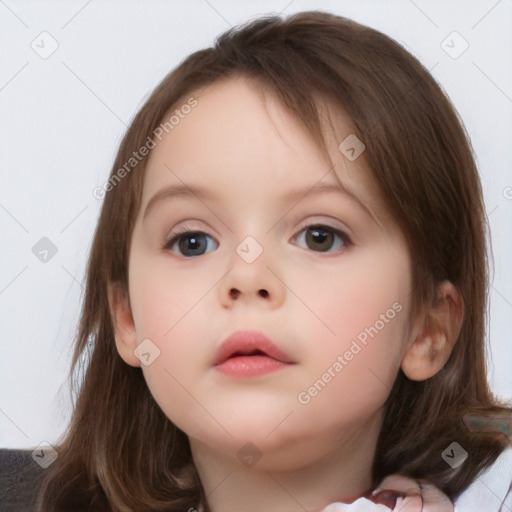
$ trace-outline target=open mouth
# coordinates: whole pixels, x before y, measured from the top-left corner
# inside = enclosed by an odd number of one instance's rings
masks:
[[[226,339],[219,348],[215,368],[222,373],[234,377],[254,377],[277,371],[285,368],[292,364],[294,364],[287,355],[278,348],[274,343],[261,333],[254,331],[238,331]]]
[[[271,357],[268,354],[261,350],[257,349],[256,349],[249,352],[239,351],[237,351],[229,356],[228,359],[234,358],[237,357],[246,357],[262,355],[262,356]]]

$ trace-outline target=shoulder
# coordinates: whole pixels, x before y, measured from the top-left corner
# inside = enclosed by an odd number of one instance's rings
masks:
[[[0,448],[0,509],[4,512],[18,512],[33,511],[35,508],[35,501],[44,470],[32,457],[32,450],[10,449]]]
[[[503,451],[493,464],[478,476],[474,482],[461,494],[455,502],[455,512],[481,512],[482,510],[493,512],[512,510],[512,446]]]

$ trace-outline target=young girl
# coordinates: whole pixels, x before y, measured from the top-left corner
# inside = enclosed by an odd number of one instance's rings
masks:
[[[312,511],[511,511],[512,456],[506,432],[510,410],[493,399],[486,380],[484,337],[487,284],[485,213],[480,183],[467,136],[454,109],[429,73],[406,51],[383,34],[340,17],[320,12],[303,12],[284,19],[268,16],[223,34],[213,47],[194,53],[163,80],[134,119],[120,147],[110,178],[99,191],[105,198],[88,265],[87,289],[71,374],[79,380],[79,392],[69,430],[56,449],[59,457],[45,472],[39,495],[39,511]]]

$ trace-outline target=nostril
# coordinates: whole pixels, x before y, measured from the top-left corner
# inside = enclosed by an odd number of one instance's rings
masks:
[[[233,299],[237,299],[239,296],[241,292],[238,289],[232,288],[229,293],[230,293],[230,297]],[[264,289],[262,289],[258,291],[258,294],[264,298],[267,298],[269,295],[268,291]]]

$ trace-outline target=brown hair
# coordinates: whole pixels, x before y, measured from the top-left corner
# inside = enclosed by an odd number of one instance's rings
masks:
[[[415,58],[384,34],[341,17],[317,11],[297,13],[285,19],[268,15],[220,35],[214,46],[192,54],[161,82],[132,122],[120,146],[111,174],[111,178],[147,140],[170,109],[195,91],[218,80],[238,76],[246,77],[273,93],[307,129],[320,148],[326,149],[319,113],[319,101],[326,101],[333,111],[344,109],[352,119],[356,134],[366,145],[365,157],[388,210],[406,237],[413,263],[412,314],[419,313],[435,301],[435,285],[449,279],[463,295],[465,314],[459,338],[444,369],[426,381],[412,382],[400,370],[388,399],[373,466],[374,484],[392,472],[429,480],[454,499],[506,448],[505,438],[471,435],[461,422],[465,413],[509,413],[490,395],[484,358],[488,276],[486,253],[487,226],[480,182],[467,135],[453,107],[433,78]],[[86,291],[70,376],[77,379],[77,398],[69,430],[58,447],[59,459],[49,468],[41,490],[40,511],[93,510],[183,511],[205,500],[191,457],[187,436],[168,420],[149,392],[140,369],[127,365],[117,353],[106,288],[112,282],[128,293],[128,254],[135,217],[139,211],[146,158],[106,193],[88,264]],[[440,457],[444,449],[455,440],[471,455],[459,468],[453,469]]]

